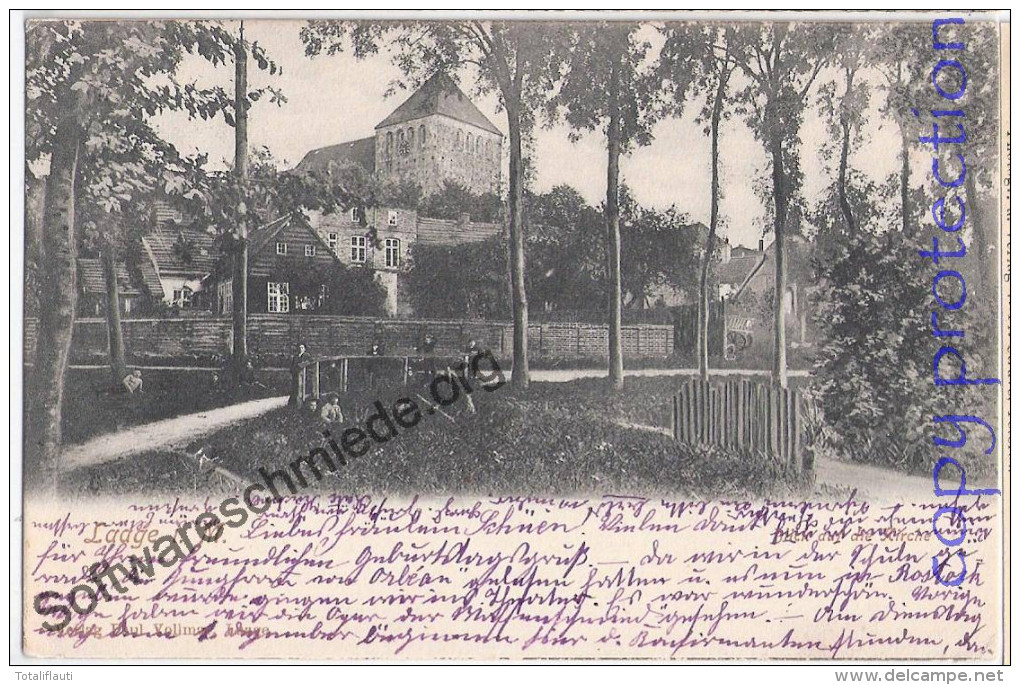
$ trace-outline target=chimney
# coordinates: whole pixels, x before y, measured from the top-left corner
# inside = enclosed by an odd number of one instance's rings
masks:
[[[760,252],[764,252],[764,238],[760,238],[758,242],[758,251]]]
[[[458,225],[468,225],[471,221],[471,217],[469,213],[463,212],[458,215]]]

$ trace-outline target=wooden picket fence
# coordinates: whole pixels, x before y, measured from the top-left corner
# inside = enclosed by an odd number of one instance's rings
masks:
[[[796,389],[781,389],[770,384],[745,380],[721,381],[704,381],[698,379],[687,382],[673,397],[672,428],[674,438],[682,443],[712,445],[764,453],[778,460],[794,472],[810,471],[814,468],[804,448],[803,431],[806,398]]]

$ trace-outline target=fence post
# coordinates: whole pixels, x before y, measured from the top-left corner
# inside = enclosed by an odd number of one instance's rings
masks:
[[[794,391],[787,389],[784,393],[785,397],[784,408],[785,412],[784,433],[784,439],[786,451],[787,463],[791,464],[795,473],[800,473],[801,469],[799,458],[794,449],[793,432],[792,434],[794,409],[793,405]]]
[[[685,436],[688,443],[693,442],[695,438],[694,426],[696,425],[696,413],[693,381],[689,381],[684,386],[686,407],[685,416]]]
[[[674,393],[672,396],[671,429],[674,441],[678,440],[678,395]]]
[[[692,399],[693,413],[692,436],[692,443],[700,442],[702,438],[701,431],[703,424],[703,418],[701,392],[701,382],[696,380],[692,382]]]
[[[306,367],[301,367],[301,372],[299,376],[299,380],[298,397],[299,401],[303,403],[305,398],[306,384]]]
[[[320,393],[320,380],[319,375],[320,367],[320,363],[317,359],[314,363],[314,373],[312,387],[312,396],[319,399]]]

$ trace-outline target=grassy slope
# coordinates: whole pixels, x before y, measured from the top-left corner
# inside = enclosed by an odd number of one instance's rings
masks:
[[[438,414],[429,416],[323,481],[318,488],[348,492],[517,494],[590,493],[639,494],[665,493],[704,497],[772,494],[788,490],[781,468],[762,457],[686,447],[661,434],[621,424],[666,425],[670,395],[679,379],[628,378],[628,390],[619,396],[608,392],[602,380],[584,380],[559,384],[535,383],[527,395],[515,395],[507,385],[491,393],[474,392],[477,413],[470,413],[463,400],[446,410],[452,420]],[[221,465],[249,480],[256,480],[259,467],[276,470],[323,443],[320,422],[286,408],[226,429],[193,446],[217,457]],[[100,492],[108,487],[192,491],[194,479],[185,458],[153,453],[73,473],[68,483],[75,491]],[[368,407],[376,397],[350,398],[357,407]],[[405,390],[380,397],[387,406]],[[354,413],[349,405],[346,412],[350,419]]]

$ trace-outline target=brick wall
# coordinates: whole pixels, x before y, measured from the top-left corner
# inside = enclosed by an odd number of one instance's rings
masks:
[[[511,355],[513,334],[511,323],[475,321],[427,321],[329,316],[256,314],[251,316],[249,326],[249,349],[251,353],[268,358],[291,355],[297,342],[304,342],[312,354],[365,354],[374,340],[382,340],[388,353],[412,352],[426,329],[434,336],[439,351],[460,351],[469,338],[477,340],[480,346],[507,357]],[[181,358],[229,353],[231,345],[231,321],[227,318],[197,318],[193,319],[143,319],[122,321],[125,344],[132,358]],[[533,359],[605,359],[608,355],[608,330],[606,325],[565,322],[529,325],[529,352]],[[670,326],[643,324],[623,326],[623,345],[625,358],[666,358],[673,352],[673,330]],[[76,323],[72,354],[73,361],[105,360],[108,346],[105,320],[84,318]],[[26,359],[34,346],[36,321],[29,318],[26,322]]]

